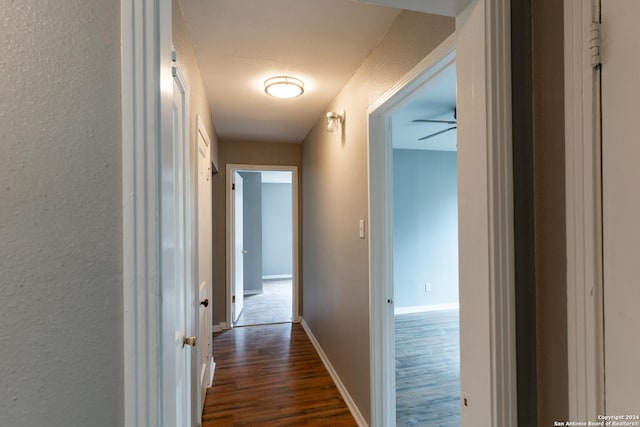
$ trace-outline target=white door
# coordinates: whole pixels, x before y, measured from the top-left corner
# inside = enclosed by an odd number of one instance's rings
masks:
[[[167,426],[191,426],[191,370],[191,345],[185,346],[185,338],[189,337],[193,326],[190,320],[188,302],[193,294],[189,292],[191,280],[188,258],[189,256],[187,235],[188,219],[187,210],[189,193],[188,188],[189,159],[186,132],[186,88],[176,68],[174,73],[172,110],[173,128],[173,137],[171,141],[164,142],[160,150],[161,180],[161,256],[162,274],[161,281],[162,301],[163,389],[163,418]]]
[[[198,121],[197,137],[198,175],[198,251],[198,276],[200,309],[198,339],[200,350],[199,358],[200,374],[200,403],[203,408],[207,388],[211,382],[213,360],[212,345],[212,320],[211,316],[212,304],[212,238],[211,229],[212,225],[211,208],[211,166],[209,141],[208,137]]]
[[[234,269],[232,289],[233,322],[237,322],[243,308],[243,300],[244,288],[243,271],[244,267],[243,258],[245,252],[243,245],[243,180],[238,172],[233,172],[234,187],[234,191],[233,195],[234,201],[233,205],[234,209],[233,224],[233,229],[232,234],[234,242],[233,246],[234,250]]]
[[[611,414],[637,414],[639,409],[640,371],[638,364],[640,349],[638,330],[640,325],[640,117],[640,52],[638,48],[640,4],[637,0],[602,0],[603,41],[602,92],[603,137],[602,141],[603,193],[603,243],[605,374],[606,413]]]

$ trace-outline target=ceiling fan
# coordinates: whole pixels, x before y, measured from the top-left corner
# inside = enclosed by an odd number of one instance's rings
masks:
[[[453,120],[444,120],[422,119],[416,119],[411,122],[418,123],[430,123],[441,124],[454,125],[447,128],[433,133],[424,137],[418,138],[418,141],[423,141],[434,137],[441,134],[457,129],[457,111],[455,107],[453,110]]]

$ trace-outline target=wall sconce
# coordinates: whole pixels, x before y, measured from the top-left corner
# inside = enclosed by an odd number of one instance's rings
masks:
[[[331,112],[326,113],[327,123],[327,130],[330,132],[334,132],[338,130],[344,122],[345,116],[344,109],[341,113]]]

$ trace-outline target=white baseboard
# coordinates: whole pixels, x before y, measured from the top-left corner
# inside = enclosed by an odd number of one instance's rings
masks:
[[[307,324],[303,318],[301,318],[301,324],[317,352],[330,375],[359,427],[367,427],[369,426],[345,387],[337,373],[334,369],[326,355]]]
[[[212,356],[210,363],[210,373],[209,378],[207,378],[208,381],[205,386],[205,389],[212,387],[213,383],[213,379],[215,368],[215,362]],[[202,389],[202,385],[205,380],[205,375],[207,367],[207,363],[203,363],[201,368],[200,381],[200,389]],[[201,403],[201,409],[205,407],[206,392],[202,393],[201,400],[200,405]]]
[[[216,365],[214,361],[214,359],[212,356],[210,363],[210,376],[209,380],[208,387],[211,387],[213,384],[213,382],[215,370]]]
[[[419,313],[424,312],[446,310],[459,309],[459,303],[448,303],[446,304],[434,304],[430,305],[418,306],[404,307],[394,308],[394,314],[402,314]]]
[[[283,280],[292,279],[292,275],[290,274],[284,274],[282,275],[266,275],[262,277],[264,281],[269,280]]]
[[[226,322],[222,322],[216,325],[213,325],[212,331],[213,333],[218,332],[220,332],[224,330],[229,329],[227,326]]]
[[[253,295],[262,294],[263,292],[263,290],[244,290],[243,293],[244,296],[249,296]]]

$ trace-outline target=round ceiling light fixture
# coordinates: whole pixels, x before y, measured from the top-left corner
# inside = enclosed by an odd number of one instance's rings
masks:
[[[304,93],[304,83],[299,79],[288,76],[278,76],[267,79],[264,83],[265,93],[271,96],[285,99],[298,97]]]

